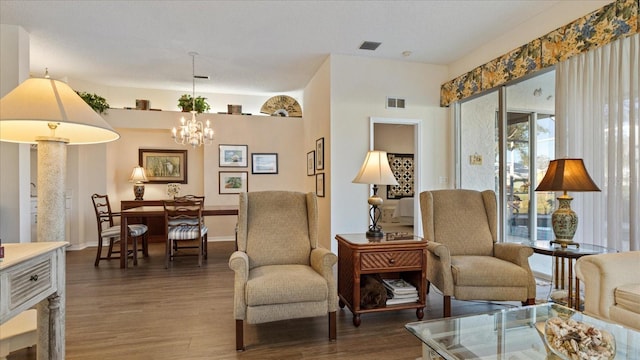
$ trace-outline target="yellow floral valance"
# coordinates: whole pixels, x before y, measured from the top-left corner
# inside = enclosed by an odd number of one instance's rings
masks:
[[[619,38],[628,36],[638,33],[640,27],[639,4],[640,0],[617,0],[610,4],[528,43],[441,85],[440,105],[445,107],[454,102],[548,67],[565,60],[573,56],[605,45]]]

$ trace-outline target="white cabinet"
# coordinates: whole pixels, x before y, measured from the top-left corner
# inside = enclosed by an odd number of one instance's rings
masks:
[[[39,242],[41,243],[5,244],[5,256],[4,261],[0,263],[0,303],[0,325],[5,323],[24,311],[42,302],[42,308],[48,308],[48,313],[44,311],[38,311],[38,323],[43,324],[42,329],[48,328],[48,337],[44,331],[40,337],[37,349],[39,359],[46,358],[53,360],[63,360],[65,356],[65,273],[66,258],[65,249],[69,244],[65,242]]]

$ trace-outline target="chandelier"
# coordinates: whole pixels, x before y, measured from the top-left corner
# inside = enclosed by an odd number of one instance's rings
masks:
[[[208,145],[213,143],[214,135],[214,130],[210,126],[210,121],[206,120],[206,125],[203,125],[202,121],[198,121],[196,117],[197,112],[196,109],[195,82],[195,56],[199,54],[196,52],[189,52],[189,55],[192,56],[192,74],[193,92],[192,99],[193,103],[191,112],[191,120],[187,121],[183,116],[181,119],[179,128],[173,127],[171,131],[172,133],[172,137],[176,143],[184,145],[190,145],[194,147],[203,145],[204,144]]]

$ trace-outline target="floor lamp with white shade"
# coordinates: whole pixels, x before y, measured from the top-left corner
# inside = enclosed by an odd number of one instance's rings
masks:
[[[37,223],[38,241],[65,241],[65,201],[66,179],[66,145],[94,144],[113,141],[119,139],[119,134],[78,95],[65,83],[47,78],[30,78],[0,99],[0,141],[19,143],[38,144],[38,158],[37,163],[38,177],[37,181],[38,197]],[[56,299],[50,299],[49,306],[38,306],[39,337],[48,336],[49,329],[40,319],[49,319],[48,311],[55,311],[59,308],[64,309],[64,304],[55,304]],[[53,344],[47,349],[38,349],[38,358],[64,358],[64,344]],[[51,331],[64,331],[64,323],[54,325]]]

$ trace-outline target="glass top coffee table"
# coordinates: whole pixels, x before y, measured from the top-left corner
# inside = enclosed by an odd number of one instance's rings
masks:
[[[616,359],[640,359],[640,333],[615,324],[592,318],[574,310],[557,304],[549,303],[545,304],[514,308],[491,313],[414,322],[404,325],[407,329],[423,342],[423,359],[507,359],[511,360],[524,359],[558,359],[553,355],[549,356],[541,334],[536,327],[536,322],[542,330],[545,321],[550,317],[559,316],[563,318],[571,318],[606,330],[616,338]]]

